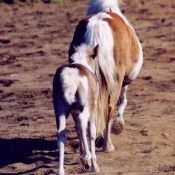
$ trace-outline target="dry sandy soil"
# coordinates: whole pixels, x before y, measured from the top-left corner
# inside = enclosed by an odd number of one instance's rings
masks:
[[[8,175],[13,174],[44,175],[55,174],[57,167],[57,163],[56,128],[51,96],[52,90],[52,79],[57,67],[67,61],[67,55],[69,46],[76,26],[79,20],[85,16],[88,1],[67,1],[66,2],[60,1],[49,4],[37,3],[32,6],[30,3],[21,3],[11,6],[0,3],[0,174]],[[119,136],[112,135],[113,140],[116,150],[110,153],[103,153],[101,149],[97,149],[97,153],[98,163],[101,171],[98,175],[147,175],[151,174],[160,175],[175,175],[175,0],[125,0],[125,2],[121,7],[122,11],[134,27],[143,47],[144,55],[144,64],[138,79],[130,85],[128,92],[128,104],[126,108],[124,117],[126,122],[124,130]],[[67,130],[68,140],[66,145],[65,162],[65,169],[68,174],[81,174],[82,172],[79,160],[78,145],[73,123],[70,117],[67,126]],[[88,175],[93,173],[87,172]]]

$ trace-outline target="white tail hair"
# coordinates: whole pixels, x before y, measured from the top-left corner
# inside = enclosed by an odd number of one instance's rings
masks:
[[[70,104],[73,104],[71,103],[75,102],[75,94],[77,90],[77,84],[79,84],[79,79],[77,78],[79,73],[78,69],[74,68],[71,68],[68,67],[64,68],[64,69],[61,74],[61,78],[62,84],[64,91],[64,97],[66,101]]]
[[[111,81],[113,78],[115,74],[115,66],[115,62],[113,56],[113,52],[114,42],[112,33],[108,23],[101,19],[106,18],[111,18],[111,16],[105,13],[100,13],[90,18],[86,30],[84,37],[86,44],[90,45],[93,47],[95,47],[98,43],[99,47],[99,52],[97,56],[100,61],[99,63],[101,68],[104,69],[101,71],[106,72],[107,69],[112,66],[111,70],[107,70],[109,71],[104,75],[107,80]]]
[[[107,22],[102,19],[107,18],[111,18],[111,16],[103,12],[102,13],[98,13],[97,15],[92,16],[89,20],[84,37],[84,39],[85,43],[92,46],[93,47],[97,45],[98,44],[99,45],[99,49],[98,54],[95,60],[96,64],[96,68],[97,68],[95,73],[98,80],[100,84],[100,87],[98,101],[100,101],[97,105],[97,134],[99,135],[103,135],[103,133],[102,133],[105,128],[106,118],[108,114],[108,98],[109,94],[113,94],[116,89],[116,81],[115,62],[113,56],[114,41],[110,26],[109,26]]]

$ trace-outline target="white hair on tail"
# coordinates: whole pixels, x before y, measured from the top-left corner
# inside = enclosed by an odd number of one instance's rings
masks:
[[[98,43],[99,47],[99,51],[98,52],[97,59],[99,66],[103,73],[108,84],[111,86],[116,83],[114,82],[115,70],[115,62],[113,57],[113,53],[114,41],[111,29],[107,22],[102,19],[107,18],[112,18],[111,16],[103,12],[101,13],[99,13],[93,16],[89,19],[89,22],[86,28],[86,31],[84,37],[84,42],[88,45],[92,45],[90,46],[95,47]]]
[[[85,43],[93,47],[97,45],[98,43],[99,47],[97,56],[95,60],[96,65],[96,69],[95,74],[100,84],[100,87],[98,99],[100,102],[97,106],[97,128],[97,135],[103,135],[103,131],[105,128],[105,122],[108,112],[108,96],[113,94],[116,89],[116,65],[115,60],[113,56],[114,41],[112,32],[110,27],[108,23],[103,19],[107,18],[112,19],[112,17],[104,12],[101,12],[89,18],[89,21],[86,27],[86,31],[83,39]],[[105,86],[102,85],[105,84]]]
[[[75,68],[65,67],[62,72],[61,75],[61,81],[63,89],[63,96],[65,100],[69,105],[73,104],[77,100],[75,96],[76,93],[78,89],[80,83],[82,84],[84,92],[85,92],[84,95],[85,95],[84,99],[87,99],[88,89],[88,81],[86,76],[79,76],[79,69]]]
[[[70,104],[71,104],[75,102],[75,94],[77,90],[77,84],[79,84],[79,79],[75,78],[78,77],[79,71],[79,70],[75,68],[71,68],[67,67],[65,68],[64,69],[61,74],[61,79],[64,93],[64,97],[66,101]]]

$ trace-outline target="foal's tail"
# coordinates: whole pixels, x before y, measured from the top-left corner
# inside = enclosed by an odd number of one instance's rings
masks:
[[[87,15],[89,15],[101,12],[111,12],[119,14],[121,14],[121,12],[119,8],[120,3],[121,5],[122,0],[90,0],[87,12]]]
[[[71,104],[75,102],[75,94],[77,90],[77,85],[79,81],[78,76],[78,70],[74,68],[74,69],[67,67],[66,67],[61,74],[62,87],[64,91],[64,97],[68,104]]]

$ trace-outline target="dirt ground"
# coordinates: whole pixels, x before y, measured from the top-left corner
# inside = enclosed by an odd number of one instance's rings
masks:
[[[56,128],[51,94],[52,92],[52,79],[57,67],[67,61],[67,56],[69,45],[72,39],[73,33],[79,20],[85,17],[88,0],[82,1],[67,1],[54,2],[50,4],[36,3],[33,6],[29,3],[20,3],[13,5],[0,4],[0,174],[9,175],[25,174],[28,175],[42,175],[55,174],[58,164],[57,158],[58,156],[56,142]],[[112,135],[113,140],[116,150],[110,153],[103,153],[101,149],[97,149],[97,159],[100,169],[99,175],[175,175],[175,0],[125,0],[121,7],[122,11],[133,26],[143,46],[144,58],[144,64],[138,79],[131,84],[127,92],[128,104],[125,110],[125,127],[123,132],[118,136]],[[67,124],[67,130],[68,140],[66,145],[65,160],[65,169],[68,174],[80,174],[82,173],[78,150],[78,143],[71,117]],[[88,172],[83,174],[89,175],[93,173]]]

